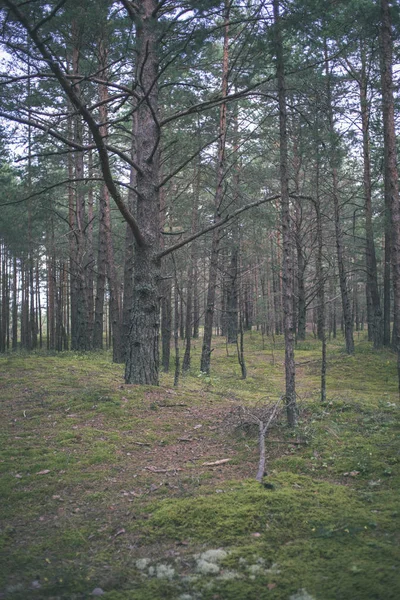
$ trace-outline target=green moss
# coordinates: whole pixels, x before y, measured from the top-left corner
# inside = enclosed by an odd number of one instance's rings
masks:
[[[259,599],[288,600],[304,589],[315,600],[394,600],[400,597],[398,574],[399,563],[400,467],[399,425],[395,359],[388,351],[374,352],[363,339],[357,346],[355,357],[344,356],[342,338],[328,346],[328,401],[323,407],[318,401],[320,343],[312,338],[297,346],[298,382],[302,402],[299,428],[291,433],[284,425],[275,428],[270,438],[281,443],[267,445],[268,489],[252,481],[241,481],[242,473],[255,472],[257,464],[257,437],[226,436],[224,429],[209,430],[207,425],[217,426],[234,403],[252,405],[281,396],[284,384],[282,337],[265,341],[264,351],[261,336],[254,332],[246,336],[246,356],[249,378],[241,382],[235,354],[227,358],[225,345],[216,338],[209,383],[195,371],[181,380],[179,389],[172,390],[172,374],[162,374],[162,388],[121,385],[122,367],[110,363],[108,354],[14,355],[0,358],[0,366],[5,384],[2,390],[3,427],[0,436],[1,507],[0,550],[0,591],[12,600],[27,598],[85,600],[95,587],[101,587],[112,600],[184,599],[235,600]],[[194,557],[222,547],[227,553],[213,574],[200,574]],[[201,461],[224,456],[227,449],[232,459],[229,464],[238,479],[224,482],[224,469],[202,471]],[[180,455],[175,444],[183,429],[202,422],[195,451],[189,444]],[[174,456],[184,471],[175,474],[143,472],[143,465],[164,466]],[[176,575],[170,581],[156,578],[158,565],[169,565]],[[137,559],[148,556],[154,574],[136,568]],[[169,402],[188,406],[172,410],[159,407]],[[222,453],[207,446],[218,439]],[[30,585],[40,577],[41,589],[34,591]],[[193,365],[197,364],[200,344],[193,355]],[[147,442],[150,446],[141,447],[131,442]],[[291,439],[307,442],[290,446]]]
[[[157,535],[176,539],[189,538],[197,541],[227,545],[236,540],[248,540],[252,533],[261,533],[272,546],[295,539],[300,536],[313,537],[319,529],[338,531],[338,535],[344,535],[343,530],[348,527],[364,527],[368,519],[363,507],[352,491],[342,486],[321,482],[316,483],[309,478],[296,476],[291,473],[283,473],[267,480],[275,489],[267,489],[252,481],[244,484],[233,491],[190,499],[167,501],[160,508],[155,507],[152,518],[148,523],[150,530],[157,531]]]

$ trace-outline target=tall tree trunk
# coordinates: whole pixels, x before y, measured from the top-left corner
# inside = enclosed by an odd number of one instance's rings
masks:
[[[172,279],[169,271],[171,268],[171,259],[168,257],[162,261],[162,280],[160,285],[161,307],[161,360],[163,372],[168,373],[170,368],[171,348],[172,322]],[[160,210],[161,220],[160,227],[163,232],[167,228],[167,209],[165,187],[160,191]],[[161,236],[160,245],[161,249],[165,247],[165,238]],[[174,310],[176,308],[174,303]]]
[[[18,344],[18,282],[17,259],[15,255],[13,257],[13,285],[12,308],[12,349],[16,351]]]
[[[327,47],[325,41],[325,65],[326,73],[328,112],[329,130],[331,138],[331,144],[330,155],[332,174],[332,196],[334,208],[335,240],[336,244],[337,258],[342,305],[342,311],[344,327],[346,350],[348,354],[354,354],[353,324],[353,320],[350,297],[345,266],[345,257],[341,219],[338,177],[338,163],[336,135],[334,124],[331,82]]]
[[[159,179],[159,147],[160,135],[158,121],[158,68],[157,45],[159,35],[156,16],[158,5],[157,0],[143,0],[138,6],[131,4],[136,28],[137,56],[137,78],[143,101],[138,101],[137,116],[137,161],[139,169],[137,176],[137,222],[142,235],[142,244],[136,244],[134,268],[134,291],[132,315],[126,364],[125,379],[127,383],[159,385],[159,319],[160,309],[159,288],[161,272],[160,260],[157,255],[159,250],[159,216],[160,208],[158,183]]]
[[[190,369],[191,361],[191,346],[192,328],[195,327],[195,320],[194,307],[195,301],[194,294],[197,293],[197,284],[195,289],[195,267],[197,259],[197,245],[196,240],[191,244],[189,264],[187,274],[187,280],[186,315],[185,338],[185,351],[182,366],[182,372],[185,373]],[[198,229],[198,211],[200,191],[200,152],[199,154],[195,178],[195,182],[192,207],[192,217],[191,230],[193,234]]]
[[[109,304],[113,355],[113,362],[119,363],[124,361],[121,339],[121,319],[120,308],[119,285],[114,255],[114,248],[112,236],[111,211],[110,204],[110,195],[108,189],[104,183],[102,192],[104,204],[104,229],[106,252],[107,275],[110,294],[110,300]],[[100,105],[99,109],[101,125],[100,129],[103,139],[107,139],[108,133],[108,112],[107,103],[109,99],[109,95],[107,85],[99,85],[99,95]],[[108,74],[107,70],[108,60],[108,41],[104,30],[102,36],[99,42],[100,70],[101,76],[104,81],[108,81]]]
[[[283,302],[285,349],[285,377],[286,383],[285,398],[288,424],[291,428],[296,425],[297,421],[295,378],[294,341],[293,298],[292,286],[293,282],[292,245],[288,175],[288,145],[287,122],[286,93],[283,49],[280,17],[279,12],[279,0],[273,0],[273,7],[275,31],[276,71],[278,86],[280,143],[280,174],[283,251],[282,281],[283,289]]]
[[[94,312],[94,268],[95,260],[94,256],[93,235],[94,209],[94,200],[93,185],[90,181],[88,189],[88,198],[87,233],[87,238],[86,242],[87,246],[87,266],[85,270],[87,296],[88,316],[87,334],[89,339],[91,340],[91,347],[93,347]],[[94,176],[93,159],[92,151],[90,149],[88,156],[88,174],[89,180]],[[92,142],[90,134],[89,135],[88,143]]]
[[[326,402],[326,382],[327,360],[326,318],[325,301],[325,279],[323,263],[323,232],[322,223],[321,202],[319,190],[320,186],[320,168],[319,159],[317,155],[316,164],[316,196],[314,201],[314,205],[316,214],[317,238],[316,276],[317,284],[317,297],[318,301],[317,322],[317,327],[318,337],[322,343],[321,370],[321,393],[320,397],[322,402]]]
[[[220,233],[219,228],[213,229],[212,238],[210,263],[206,307],[205,313],[204,332],[200,368],[201,372],[209,374],[210,370],[212,329],[213,325],[218,267],[218,257],[220,237]],[[227,103],[222,101],[220,109],[219,134],[217,164],[217,178],[214,209],[214,220],[217,221],[220,217],[221,206],[224,195],[224,186],[225,148],[227,128]],[[230,4],[229,0],[225,0],[224,35],[221,96],[223,100],[227,96],[228,88],[229,66],[229,24]]]
[[[297,265],[297,269],[294,280],[295,291],[294,296],[294,313],[296,316],[296,306],[297,308],[297,330],[296,339],[300,341],[305,340],[306,334],[306,296],[305,281],[306,261],[303,246],[302,232],[303,218],[303,213],[300,200],[296,200],[294,208],[295,212],[294,219],[295,229],[294,233],[296,250]],[[297,196],[300,192],[300,173],[301,163],[299,153],[297,134],[294,132],[293,140],[294,187]]]
[[[92,341],[89,336],[90,332],[89,321],[89,312],[87,290],[86,270],[88,266],[88,258],[85,235],[86,227],[85,202],[85,196],[83,179],[84,175],[84,158],[82,150],[74,151],[73,175],[76,180],[75,186],[74,221],[74,233],[76,246],[72,256],[74,273],[71,283],[74,287],[70,290],[75,297],[74,304],[74,311],[71,310],[71,319],[75,321],[74,325],[71,324],[72,333],[71,348],[75,350],[83,351],[91,349]],[[72,56],[72,69],[74,75],[79,75],[80,65],[81,27],[75,20],[72,24],[73,45]],[[74,143],[83,146],[83,123],[80,115],[76,114],[73,119],[73,129]],[[75,83],[75,91],[77,95],[81,95],[79,83]]]
[[[363,43],[361,43],[361,74],[359,82],[361,115],[362,121],[363,147],[363,179],[365,199],[365,220],[366,242],[366,263],[367,283],[366,287],[367,291],[368,335],[373,343],[375,348],[380,348],[382,344],[383,329],[382,314],[378,284],[377,265],[372,220],[372,189],[370,155],[370,145],[369,130],[370,112],[367,94],[367,62]]]
[[[105,214],[106,210],[105,197],[105,186],[102,186],[99,201],[99,224],[98,237],[97,260],[97,270],[96,287],[93,336],[93,347],[96,349],[103,349],[104,307],[105,289],[107,265],[107,244],[105,230]]]
[[[228,271],[226,285],[226,330],[227,342],[230,344],[236,344],[238,339],[238,259],[239,253],[238,240],[233,239],[230,258],[230,263],[228,267]]]
[[[400,329],[398,325],[400,321],[400,202],[397,163],[396,140],[393,89],[392,62],[392,34],[390,10],[388,0],[381,0],[381,71],[384,139],[385,161],[385,195],[390,206],[391,222],[391,256],[393,276],[394,304],[394,321],[396,325],[394,332],[394,346],[397,352],[398,360],[399,392],[400,392]]]

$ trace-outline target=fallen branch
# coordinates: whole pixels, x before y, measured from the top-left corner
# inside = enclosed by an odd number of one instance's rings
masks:
[[[274,404],[268,404],[249,408],[241,406],[235,407],[227,416],[224,424],[231,428],[236,429],[240,428],[245,430],[249,430],[255,426],[258,428],[258,436],[260,455],[258,469],[256,477],[257,481],[261,482],[263,477],[266,473],[265,469],[266,457],[266,450],[265,445],[268,432],[272,425],[278,418],[283,409],[282,397]],[[292,442],[283,442],[272,440],[272,442],[279,443],[285,443],[289,444]]]
[[[216,466],[220,465],[225,464],[231,460],[231,459],[227,458],[229,459],[223,459],[212,462],[205,462],[201,465],[204,466]]]
[[[144,467],[144,470],[147,470],[153,473],[164,473],[181,471],[184,469],[178,467],[176,468],[160,469],[150,466],[148,467]]]
[[[268,443],[283,444],[290,446],[291,445],[306,445],[309,443],[306,441],[291,441],[273,440],[268,440]]]
[[[269,428],[271,424],[275,419],[278,412],[279,406],[281,403],[280,399],[275,405],[272,410],[266,423],[259,418],[259,439],[260,455],[258,471],[256,477],[257,481],[261,482],[264,476],[265,472],[265,464],[266,460],[265,451],[265,439]]]
[[[174,407],[187,407],[188,405],[184,403],[178,403],[176,404],[157,404],[157,407],[169,407],[167,408]]]

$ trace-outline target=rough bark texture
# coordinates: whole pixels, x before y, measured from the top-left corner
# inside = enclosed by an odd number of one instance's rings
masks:
[[[129,331],[131,319],[131,314],[133,303],[133,276],[134,254],[134,237],[132,229],[127,222],[126,226],[125,239],[124,266],[123,299],[122,324],[121,343],[124,359],[126,361],[126,356],[128,344]],[[130,188],[128,194],[128,208],[131,214],[136,215],[136,195],[134,191],[136,187],[136,170],[131,166],[130,173]],[[131,159],[136,161],[136,145],[137,123],[137,114],[135,110],[133,117],[132,126]]]
[[[159,297],[160,269],[160,260],[157,256],[159,249],[159,213],[160,209],[158,184],[159,176],[159,129],[157,113],[158,99],[157,77],[158,73],[158,60],[156,48],[158,36],[156,14],[157,4],[156,0],[143,0],[138,7],[131,4],[136,28],[137,42],[137,70],[138,88],[144,99],[137,106],[137,161],[139,169],[137,176],[137,223],[141,233],[141,243],[136,243],[134,265],[134,284],[133,303],[126,364],[125,379],[127,383],[159,385],[159,339],[160,301]]]

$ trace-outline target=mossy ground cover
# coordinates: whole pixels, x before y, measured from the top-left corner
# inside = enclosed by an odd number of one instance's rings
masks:
[[[222,340],[215,340],[211,378],[198,374],[198,343],[191,373],[181,380],[179,389],[172,388],[172,375],[163,375],[161,388],[124,386],[122,366],[112,365],[107,354],[9,355],[0,358],[2,427],[1,432],[0,483],[0,599],[90,599],[94,590],[111,600],[219,600],[269,599],[276,600],[394,600],[400,597],[399,551],[400,483],[399,404],[397,390],[395,358],[389,351],[375,352],[362,337],[358,342],[354,358],[344,355],[342,339],[329,344],[328,402],[322,406],[318,399],[320,346],[312,339],[298,345],[296,353],[300,410],[300,424],[294,433],[279,422],[271,432],[267,450],[269,474],[262,486],[254,481],[258,458],[257,440],[250,431],[231,432],[225,426],[225,416],[238,404],[250,406],[278,398],[284,389],[283,340],[264,340],[254,331],[246,337],[247,380],[242,381],[234,349],[227,350]],[[203,464],[229,458],[227,463],[210,467]]]

